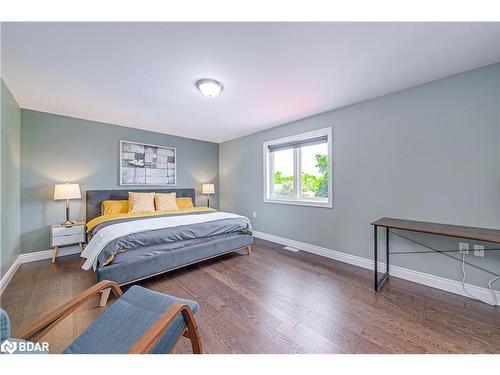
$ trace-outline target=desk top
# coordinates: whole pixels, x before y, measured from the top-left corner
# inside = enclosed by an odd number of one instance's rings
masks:
[[[432,234],[467,239],[495,243],[500,243],[500,230],[496,229],[483,228],[453,225],[428,222],[407,220],[392,218],[382,218],[372,223],[372,225],[409,231]]]

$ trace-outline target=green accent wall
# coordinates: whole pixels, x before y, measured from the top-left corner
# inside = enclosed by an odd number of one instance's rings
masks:
[[[1,212],[0,223],[1,228],[0,235],[0,273],[1,278],[12,265],[20,252],[20,149],[20,128],[21,124],[20,115],[20,109],[15,99],[4,82],[0,78],[1,84],[0,94],[1,98],[1,127],[0,136],[1,140],[0,145],[1,168],[0,187],[0,208]]]
[[[218,144],[125,127],[111,124],[107,124],[30,110],[21,109],[21,247],[23,253],[49,249],[49,225],[63,222],[65,217],[65,201],[53,201],[53,184],[68,182],[81,184],[82,200],[70,200],[70,216],[72,220],[85,220],[85,191],[96,189],[128,189],[124,186],[119,186],[119,141],[122,140],[177,147],[177,188],[195,188],[197,192],[197,205],[206,205],[206,197],[201,195],[201,185],[208,182],[215,183],[216,193],[209,203],[213,207],[218,207]],[[168,123],[164,129],[168,133]],[[134,190],[141,187],[134,185]]]

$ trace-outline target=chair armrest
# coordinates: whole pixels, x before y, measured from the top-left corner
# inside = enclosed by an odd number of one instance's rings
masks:
[[[150,352],[153,347],[161,337],[168,329],[169,326],[179,313],[182,313],[188,330],[195,328],[194,317],[190,307],[185,304],[174,303],[163,313],[133,345],[129,348],[128,354],[145,354]]]
[[[116,282],[107,280],[103,280],[80,294],[71,300],[65,303],[61,306],[53,310],[28,328],[20,335],[18,337],[24,340],[39,341],[44,336],[56,325],[80,306],[84,303],[91,297],[105,289],[110,288],[115,296],[119,297],[123,294],[120,288]]]

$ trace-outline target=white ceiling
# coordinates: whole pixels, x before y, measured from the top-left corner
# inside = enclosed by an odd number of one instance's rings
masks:
[[[198,139],[221,142],[315,114],[500,61],[499,23],[9,23],[2,25],[2,76],[21,107]],[[205,98],[194,87],[195,80],[205,77],[217,79],[224,84],[224,92],[217,98]]]

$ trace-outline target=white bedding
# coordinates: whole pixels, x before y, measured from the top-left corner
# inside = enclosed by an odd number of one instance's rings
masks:
[[[202,223],[224,219],[239,218],[243,218],[243,216],[231,213],[221,212],[213,212],[215,213],[188,215],[170,216],[118,223],[105,227],[99,230],[90,241],[80,256],[87,259],[82,267],[85,271],[92,267],[96,271],[98,257],[100,253],[106,246],[110,242],[120,237],[135,233],[151,230],[180,226],[185,225]]]

